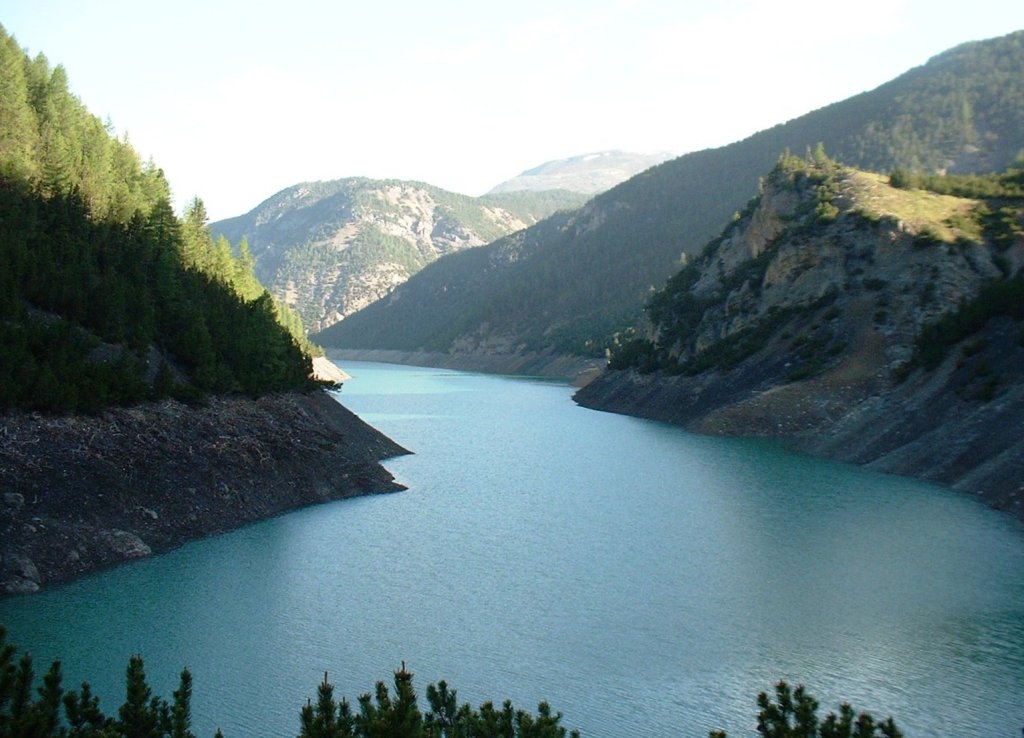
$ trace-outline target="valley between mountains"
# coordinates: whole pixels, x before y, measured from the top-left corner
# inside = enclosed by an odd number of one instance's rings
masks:
[[[545,373],[563,357],[576,357],[572,375],[610,360],[610,370],[576,396],[586,406],[666,420],[702,432],[776,437],[802,450],[955,486],[1022,517],[1021,405],[1020,292],[1022,221],[1019,155],[1024,146],[1024,32],[999,38],[956,47],[882,86],[721,148],[691,153],[657,165],[588,200],[496,241],[440,258],[375,302],[314,335],[334,356],[374,357],[455,367]]]
[[[581,405],[677,423],[697,432],[774,438],[803,451],[952,485],[1024,520],[1024,289],[1024,31],[952,49],[882,86],[717,149],[677,157],[598,152],[537,166],[481,197],[467,197],[422,183],[353,177],[288,187],[243,215],[210,225],[198,197],[180,218],[173,213],[164,174],[116,138],[69,93],[63,70],[30,61],[6,34],[1,51],[19,73],[4,104],[17,136],[4,139],[1,202],[5,224],[0,379],[5,444],[0,460],[3,583],[7,591],[22,591],[313,501],[394,488],[377,461],[403,450],[323,408],[312,367],[321,354],[577,379]],[[60,489],[72,483],[113,485],[104,501],[58,516]],[[138,484],[162,474],[174,488],[197,489],[195,505],[168,508],[157,485]],[[188,472],[177,462],[198,428],[207,428],[201,460]],[[128,503],[111,477],[122,472],[146,493]],[[295,480],[295,496],[267,497],[287,476]],[[229,458],[250,470],[221,480]],[[138,446],[122,429],[163,441]],[[205,515],[223,503],[238,514]],[[313,479],[288,459],[323,472]]]

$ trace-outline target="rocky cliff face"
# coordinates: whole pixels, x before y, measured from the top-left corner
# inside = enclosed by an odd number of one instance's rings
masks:
[[[583,197],[566,192],[537,195],[516,194],[477,199],[452,193],[422,183],[356,178],[299,184],[278,193],[246,215],[212,224],[211,230],[235,243],[247,237],[259,279],[278,296],[299,312],[308,331],[318,332],[391,292],[427,264],[444,255],[479,246],[536,222],[559,208],[579,205]]]
[[[611,363],[616,367],[578,393],[577,401],[592,407],[665,420],[705,433],[784,438],[795,448],[960,487],[1024,518],[1024,442],[1024,331],[1018,318],[999,314],[950,348],[945,360],[926,368],[917,361],[925,328],[1024,267],[1024,240],[1020,236],[1019,209],[1013,237],[995,243],[980,225],[981,201],[889,187],[882,176],[842,168],[793,163],[790,169],[780,164],[748,211],[650,303],[650,321]]]
[[[305,505],[353,496],[401,489],[378,461],[407,452],[358,419],[322,390],[307,394],[279,394],[254,400],[234,397],[213,397],[205,407],[188,407],[173,401],[108,410],[98,417],[56,417],[17,413],[0,416],[0,594],[29,592],[94,570],[169,549],[190,540],[266,518]]]

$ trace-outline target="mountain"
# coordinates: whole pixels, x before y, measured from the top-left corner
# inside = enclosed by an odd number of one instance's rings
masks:
[[[143,164],[127,141],[119,140],[71,94],[63,67],[51,68],[42,54],[32,60],[0,27],[0,69],[4,70],[0,101],[0,264],[0,409],[15,408],[56,412],[96,412],[108,406],[171,396],[197,399],[204,393],[244,392],[255,395],[276,391],[311,389],[311,355],[299,344],[305,339],[298,324],[294,334],[282,325],[284,314],[253,276],[250,265],[233,254],[228,244],[217,250],[204,227],[205,213],[199,200],[181,221],[171,210],[169,186],[158,167]]]
[[[542,191],[559,189],[593,195],[607,190],[641,172],[673,157],[671,153],[663,152],[645,154],[617,151],[601,151],[548,162],[523,172],[519,175],[492,188],[488,194],[518,191]]]
[[[424,270],[392,294],[316,336],[326,347],[479,352],[533,350],[601,356],[619,331],[634,323],[651,294],[701,249],[757,191],[758,181],[786,149],[800,154],[823,142],[828,153],[843,163],[883,172],[898,167],[916,171],[983,172],[1006,167],[1024,146],[1024,31],[996,39],[962,45],[874,90],[834,104],[722,148],[691,153],[651,168],[593,199],[577,211],[557,214],[530,228],[473,251],[448,256]]]
[[[226,240],[215,244],[205,226],[205,209],[197,198],[182,219],[171,210],[169,185],[158,167],[143,164],[127,141],[115,139],[70,91],[63,67],[51,68],[43,54],[31,59],[0,26],[0,430],[0,594],[37,591],[42,586],[314,502],[400,488],[378,461],[405,451],[358,419],[320,389],[301,327],[258,283],[244,247],[235,254]]]
[[[245,238],[255,261],[256,274],[280,298],[297,311],[310,330],[321,330],[382,297],[440,256],[482,245],[530,225],[560,209],[578,207],[585,197],[564,191],[508,193],[471,198],[417,182],[350,178],[331,181],[301,183],[279,192],[245,215],[210,224],[211,233],[237,243]]]
[[[960,487],[1024,518],[1024,492],[1019,488],[1024,456],[1024,168],[989,177],[893,177],[908,190],[891,186],[888,177],[838,166],[819,153],[814,162],[787,155],[781,159],[748,209],[648,302],[645,324],[613,351],[609,370],[575,395],[586,406],[664,420],[704,433],[783,438],[799,449]]]

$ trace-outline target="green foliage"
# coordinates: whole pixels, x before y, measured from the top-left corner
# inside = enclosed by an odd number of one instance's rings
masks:
[[[158,200],[169,198],[169,189],[161,171],[151,165],[143,166],[128,142],[111,137],[106,125],[87,111],[78,98],[70,93],[66,71],[61,66],[51,69],[42,53],[31,60],[12,37],[0,26],[0,150],[0,176],[24,182],[44,195],[65,194],[75,190],[94,217],[127,221],[138,212],[147,216]]]
[[[622,370],[635,367],[638,371],[645,373],[653,371],[658,368],[654,342],[645,338],[633,338],[625,342],[616,344],[607,367],[614,370]]]
[[[1018,206],[1004,205],[996,205],[997,210],[993,211],[986,206],[982,207],[978,214],[981,218],[984,233],[999,249],[1004,250],[1010,246],[1024,234],[1024,223],[1022,223],[1022,207]]]
[[[587,200],[588,196],[572,191],[555,189],[539,191],[515,191],[487,194],[477,199],[479,203],[486,206],[503,208],[523,219],[537,221],[556,212],[576,209]]]
[[[645,310],[647,319],[654,329],[656,341],[623,343],[611,347],[610,369],[633,367],[643,372],[660,371],[692,375],[709,370],[728,371],[763,348],[774,332],[796,314],[814,312],[835,301],[836,294],[830,293],[809,305],[771,311],[756,318],[751,325],[698,348],[695,340],[707,311],[741,288],[755,298],[760,292],[767,268],[776,251],[771,244],[757,256],[739,264],[730,273],[718,274],[714,289],[698,292],[694,289],[723,242],[752,214],[761,198],[755,198],[748,205],[740,220],[731,222],[720,235],[705,246],[700,256],[668,280],[665,287],[651,297]],[[767,178],[774,187],[806,194],[805,205],[788,223],[782,237],[808,232],[816,223],[834,218],[826,208],[834,209],[836,165],[820,145],[805,159],[784,152]],[[823,348],[813,356],[800,356],[801,364],[793,370],[791,380],[819,372],[826,365]]]
[[[799,312],[811,313],[836,297],[832,294],[804,308],[776,311],[759,317],[754,324],[698,348],[695,341],[707,310],[718,307],[746,281],[752,297],[757,296],[767,263],[775,255],[771,243],[755,258],[747,260],[730,273],[717,276],[716,288],[695,293],[693,288],[704,275],[718,246],[736,225],[730,224],[721,236],[710,242],[701,257],[676,274],[649,302],[645,312],[658,340],[647,344],[623,344],[613,347],[609,367],[693,374],[708,370],[729,370],[761,349],[780,324]],[[1020,275],[1010,280],[1011,262],[996,252],[994,261],[1004,275],[984,288],[976,300],[967,303],[921,331],[913,361],[902,369],[904,376],[913,366],[936,367],[951,346],[982,328],[989,319],[998,315],[1020,316],[1024,302]],[[835,165],[820,151],[805,160],[785,152],[768,178],[776,188],[788,188],[803,193],[802,204],[780,237],[816,236],[824,205],[830,205],[835,193]],[[1002,250],[1021,237],[1024,226],[1020,196],[1010,196],[1016,185],[1004,187],[998,183],[1019,181],[1021,174],[1016,168],[985,178],[970,178],[972,182],[988,182],[983,186],[971,185],[976,191],[996,192],[999,196],[963,218],[979,219],[990,244]],[[845,347],[834,335],[801,336],[793,348],[796,360],[785,377],[794,382],[822,372]],[[912,242],[916,248],[933,248],[946,242],[933,227],[922,226]],[[888,286],[885,280],[870,275],[862,280],[863,289],[878,292]],[[880,297],[872,320],[879,325],[889,320],[887,301]],[[928,281],[922,286],[921,305],[932,303],[936,286]],[[938,184],[948,178],[930,177],[927,181]],[[894,178],[906,181],[910,176],[896,172]]]
[[[133,655],[126,670],[126,696],[116,718],[105,716],[99,707],[99,698],[93,695],[88,682],[82,683],[80,691],[63,689],[60,661],[54,661],[44,677],[34,700],[32,693],[34,678],[31,656],[26,653],[15,663],[16,647],[5,642],[6,630],[0,625],[0,738],[195,738],[190,729],[191,676],[187,668],[180,674],[180,685],[171,704],[153,694],[147,682],[141,657]]]
[[[900,189],[914,189],[917,180],[913,175],[905,170],[896,168],[890,173],[889,180],[890,186]]]
[[[352,299],[361,302],[372,294],[382,267],[402,279],[416,273],[451,248],[499,239],[521,224],[531,224],[559,210],[579,206],[585,197],[565,191],[505,193],[474,198],[417,182],[350,178],[328,182],[303,183],[278,193],[248,214],[213,224],[212,231],[233,240],[247,236],[258,263],[258,272],[277,294],[289,293],[306,326],[335,322],[335,312],[350,312]]]
[[[902,738],[902,734],[891,717],[879,722],[869,713],[857,714],[847,702],[841,705],[838,714],[830,712],[824,720],[819,720],[817,713],[819,704],[805,689],[802,684],[793,689],[783,680],[776,685],[774,695],[763,692],[758,695],[757,702],[759,708],[757,730],[763,738]],[[725,730],[710,731],[710,738],[728,738]]]
[[[153,694],[146,678],[142,657],[133,655],[127,665],[125,698],[115,718],[104,715],[87,682],[82,684],[81,691],[63,691],[60,662],[53,662],[33,700],[34,676],[31,657],[27,654],[15,661],[16,647],[5,642],[6,630],[0,625],[0,738],[196,738],[191,731],[192,674],[184,668],[171,703]],[[561,725],[562,713],[553,713],[547,703],[540,703],[536,714],[514,708],[507,700],[499,711],[488,701],[477,709],[457,702],[457,694],[443,681],[428,685],[426,693],[429,710],[422,711],[412,684],[413,675],[403,667],[394,674],[393,691],[383,682],[378,682],[372,695],[368,693],[358,697],[358,711],[353,711],[345,699],[337,703],[326,673],[317,691],[316,704],[311,701],[300,709],[299,738],[562,738],[579,736]]]
[[[207,232],[205,207],[195,198],[181,221],[171,211],[168,183],[154,166],[143,166],[127,141],[119,141],[70,94],[64,68],[51,69],[42,54],[31,61],[0,27],[0,69],[10,74],[0,81],[0,106],[4,130],[0,132],[0,357],[0,409],[17,408],[63,412],[95,412],[112,403],[125,404],[168,395],[195,399],[200,392],[263,392],[310,387],[310,345],[294,315],[274,304],[253,275],[251,255],[242,243],[237,258],[226,241],[213,242]],[[178,381],[168,363],[175,364],[184,383]],[[149,369],[156,348],[157,364]]]
[[[213,239],[207,223],[208,219],[203,201],[196,196],[186,208],[181,229],[180,252],[182,264],[233,290],[239,298],[248,302],[271,300],[275,321],[285,330],[304,353],[310,356],[324,355],[322,348],[312,343],[308,338],[299,315],[286,305],[273,299],[257,278],[254,271],[255,263],[246,239],[242,237],[236,255],[227,239],[223,236]]]
[[[1017,321],[1024,320],[1024,273],[1018,273],[1014,278],[994,280],[985,285],[974,299],[962,303],[957,309],[946,314],[936,321],[924,327],[915,344],[915,353],[904,373],[917,365],[929,370],[936,368],[948,354],[951,348],[967,338],[981,331],[990,320],[999,316],[1007,316]]]
[[[63,690],[60,662],[52,663],[33,699],[34,674],[28,653],[16,661],[16,647],[5,642],[6,631],[0,624],[0,738],[195,738],[191,730],[192,676],[185,668],[170,703],[151,692],[140,655],[131,657],[126,670],[126,694],[115,718],[105,716],[86,681],[78,692]],[[426,688],[426,711],[422,710],[412,683],[413,675],[403,665],[394,675],[393,691],[381,680],[372,692],[358,696],[358,711],[353,711],[346,699],[337,702],[326,672],[317,690],[317,702],[308,701],[299,714],[299,738],[559,738],[578,738],[578,731],[568,732],[561,722],[563,716],[541,701],[535,713],[515,709],[507,699],[500,708],[486,701],[477,708],[458,701],[457,692],[443,680]],[[818,703],[801,685],[792,690],[784,680],[776,685],[774,695],[759,693],[757,731],[763,738],[903,738],[891,717],[879,722],[869,713],[857,713],[845,702],[838,711],[818,720]],[[710,738],[726,738],[725,731],[711,731]]]
[[[580,206],[586,198],[580,194],[562,190],[538,192],[527,191],[492,194],[477,198],[468,198],[431,187],[434,198],[443,210],[449,213],[454,222],[473,232],[485,242],[490,242],[507,235],[508,230],[486,214],[488,208],[501,208],[527,223],[531,224],[560,210],[571,209]]]
[[[966,198],[983,199],[1024,197],[1024,184],[1021,180],[1023,170],[1011,168],[1001,173],[962,175],[919,173],[912,173],[898,168],[890,174],[889,181],[891,186],[901,189],[921,189],[940,194]]]
[[[155,208],[148,218],[137,217],[128,225],[87,218],[84,203],[76,196],[33,196],[17,183],[0,180],[0,263],[4,263],[4,299],[0,309],[0,406],[63,412],[93,412],[109,404],[126,404],[179,391],[168,368],[152,367],[160,382],[145,380],[152,345],[177,364],[190,384],[202,391],[260,393],[310,387],[310,361],[277,322],[275,305],[266,293],[247,302],[225,283],[181,264],[179,234],[164,221],[165,208]]]
[[[426,692],[428,711],[422,712],[412,684],[413,674],[407,671],[404,666],[394,674],[393,691],[383,682],[377,682],[372,696],[369,692],[358,697],[358,711],[353,711],[346,700],[336,703],[327,675],[319,686],[316,704],[311,701],[300,711],[300,738],[566,738],[567,730],[561,725],[562,713],[553,713],[548,703],[540,702],[536,714],[513,708],[511,702],[505,701],[499,710],[492,702],[486,702],[476,709],[465,703],[459,704],[456,690],[450,688],[445,681],[428,685]],[[578,732],[572,731],[569,736],[578,737]]]
[[[340,704],[335,701],[333,695],[334,686],[328,682],[328,676],[325,671],[323,682],[318,686],[318,697],[316,707],[310,701],[300,710],[300,731],[299,738],[349,738],[354,735],[354,718],[347,700],[343,699]]]

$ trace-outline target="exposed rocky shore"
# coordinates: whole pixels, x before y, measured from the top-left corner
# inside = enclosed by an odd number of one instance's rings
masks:
[[[1024,241],[1017,231],[997,241],[976,224],[984,204],[977,200],[892,188],[883,176],[827,165],[797,164],[794,172],[777,167],[747,214],[737,220],[651,304],[651,321],[634,345],[636,360],[622,362],[577,393],[576,401],[588,407],[672,422],[699,433],[774,438],[802,451],[952,486],[1024,521],[1024,323],[1005,307],[954,338],[933,338],[924,345],[938,357],[931,363],[918,359],[923,331],[978,299],[977,315],[985,304],[1008,298],[978,297],[992,285],[1011,285],[1008,275],[1024,274]]]
[[[957,489],[1024,522],[1024,383],[1006,387],[999,397],[988,404],[963,400],[955,393],[964,373],[954,357],[930,376],[918,375],[895,387],[884,381],[827,385],[828,377],[811,386],[744,390],[729,396],[690,377],[639,374],[635,371],[611,371],[579,392],[574,399],[586,407],[672,423],[704,434],[771,438],[780,440],[793,450],[865,466],[878,471],[930,481]]]
[[[201,408],[170,401],[109,410],[97,417],[56,417],[16,412],[0,416],[0,594],[25,593],[115,564],[170,549],[197,538],[227,530],[313,503],[403,489],[378,462],[408,452],[357,418],[324,391],[273,395],[254,400],[242,397],[217,397]]]

